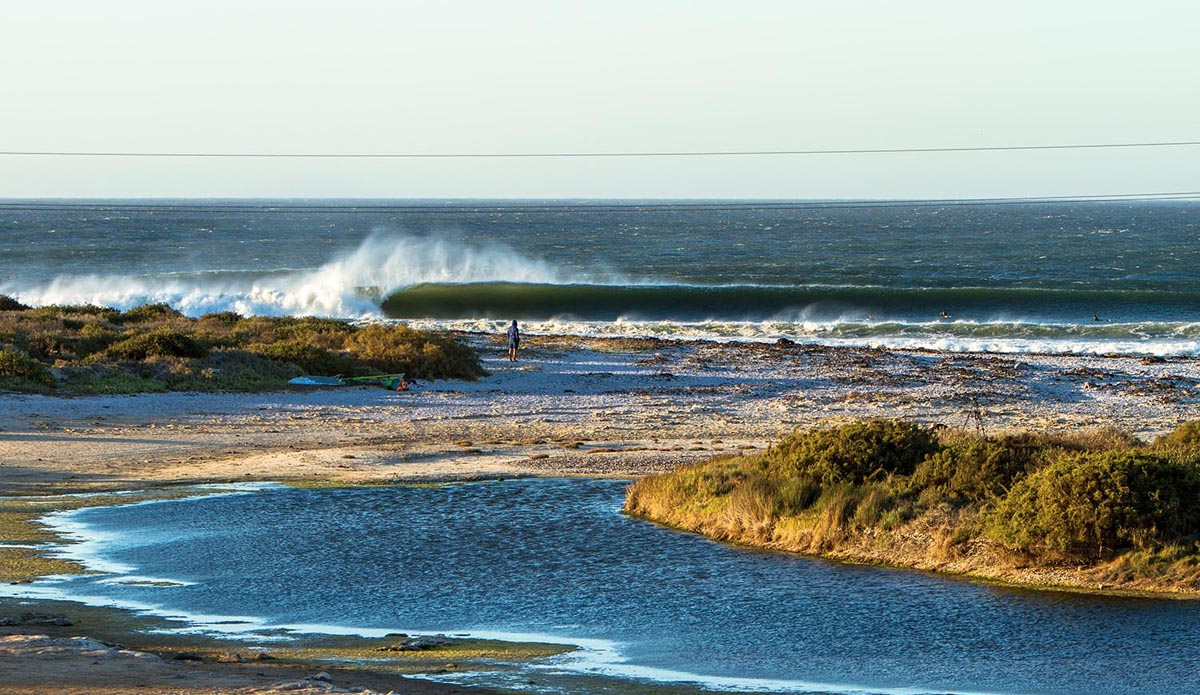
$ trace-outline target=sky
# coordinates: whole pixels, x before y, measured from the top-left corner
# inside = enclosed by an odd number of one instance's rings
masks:
[[[870,149],[1200,141],[1200,4],[1190,0],[1109,1],[793,0],[414,1],[136,0],[0,0],[0,151],[320,153],[510,153]],[[578,159],[167,159],[0,156],[0,197],[131,197],[926,198],[1082,195],[1200,190],[1200,146],[1143,149],[749,157]]]

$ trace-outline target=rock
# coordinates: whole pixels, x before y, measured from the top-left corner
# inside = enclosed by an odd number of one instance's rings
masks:
[[[409,638],[399,643],[379,648],[375,651],[422,651],[450,645],[453,641],[441,635],[436,636],[422,636]]]
[[[322,671],[315,675],[308,678],[308,680],[311,680],[327,682],[332,682],[333,679],[331,675],[327,672]]]
[[[29,626],[52,627],[72,627],[74,623],[61,614],[26,612],[16,616],[6,616],[0,617],[0,626]]]

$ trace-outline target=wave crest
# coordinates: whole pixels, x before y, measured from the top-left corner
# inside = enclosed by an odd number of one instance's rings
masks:
[[[376,232],[361,242],[355,250],[312,270],[280,270],[256,272],[203,270],[144,276],[126,275],[61,276],[48,283],[30,288],[4,288],[5,292],[30,305],[69,304],[94,304],[125,309],[145,303],[166,303],[190,316],[221,311],[234,311],[244,315],[289,315],[352,318],[379,316],[378,299],[404,287],[426,283],[468,283],[503,281],[526,283],[601,282],[625,282],[623,277],[602,271],[592,276],[573,277],[544,260],[527,257],[501,243],[472,244],[458,239]]]

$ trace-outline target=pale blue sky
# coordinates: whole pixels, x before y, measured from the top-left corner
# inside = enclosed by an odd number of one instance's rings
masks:
[[[140,1],[4,1],[0,24],[0,150],[252,152],[507,152],[891,148],[1200,140],[1200,3],[1184,0],[999,2],[846,0],[825,2],[665,0],[454,2]],[[565,197],[970,197],[1200,190],[1200,146],[1171,149],[690,159],[557,160],[133,160],[0,157],[0,196]]]

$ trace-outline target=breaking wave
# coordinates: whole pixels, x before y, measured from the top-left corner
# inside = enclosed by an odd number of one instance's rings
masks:
[[[922,322],[939,318],[964,318],[975,321],[1023,323],[1149,321],[1171,317],[1200,321],[1200,294],[1157,291],[1120,291],[1025,288],[897,288],[850,286],[803,286],[644,284],[566,284],[512,282],[420,283],[389,295],[381,307],[392,318],[515,318],[534,319],[563,316],[587,320],[715,320],[758,321],[770,319],[813,321],[840,320]],[[1095,312],[1103,311],[1103,320]]]
[[[374,234],[363,241],[353,252],[310,270],[224,271],[204,270],[143,275],[108,275],[62,276],[40,286],[28,288],[5,286],[0,291],[33,306],[56,304],[94,304],[124,309],[141,304],[164,302],[190,316],[231,310],[245,315],[286,315],[352,318],[379,316],[379,299],[403,287],[425,283],[470,283],[505,280],[527,283],[620,282],[625,279],[612,273],[568,277],[563,271],[539,259],[531,259],[500,243],[471,244],[460,241],[414,235]]]
[[[502,243],[474,243],[434,236],[377,233],[364,240],[358,247],[315,268],[259,270],[203,269],[136,275],[65,275],[31,288],[0,284],[0,291],[30,305],[93,304],[125,309],[147,303],[166,303],[190,316],[227,310],[246,315],[317,316],[367,320],[400,319],[422,328],[491,332],[510,318],[522,319],[528,332],[608,337],[653,337],[688,340],[773,341],[780,338],[822,344],[959,351],[1200,355],[1200,295],[1194,292],[1091,290],[1043,288],[894,288],[851,286],[695,285],[632,277],[604,268],[570,269],[521,253]]]

